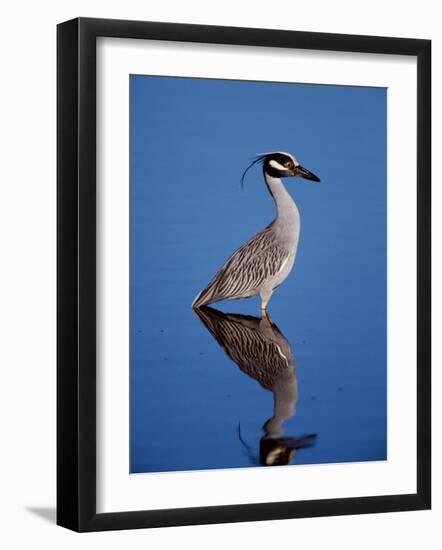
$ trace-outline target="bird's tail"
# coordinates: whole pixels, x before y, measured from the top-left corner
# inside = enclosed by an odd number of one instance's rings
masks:
[[[204,305],[205,305],[205,303],[201,296],[203,292],[204,291],[202,291],[198,293],[198,294],[194,299],[192,303],[192,308],[198,308]]]
[[[215,286],[212,281],[208,286],[198,293],[198,294],[195,298],[192,303],[192,308],[197,308],[208,305],[215,302],[220,300],[221,298],[217,297],[215,291]]]

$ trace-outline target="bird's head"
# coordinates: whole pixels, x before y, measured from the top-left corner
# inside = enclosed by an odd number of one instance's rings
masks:
[[[273,152],[269,153],[265,153],[257,156],[244,172],[240,182],[242,183],[247,172],[252,166],[258,163],[262,163],[264,172],[265,173],[272,177],[278,178],[287,177],[300,177],[315,182],[319,182],[320,180],[317,176],[302,166],[294,156],[288,153],[282,152]]]
[[[288,437],[270,438],[266,436],[262,437],[260,441],[260,457],[259,461],[261,465],[268,466],[290,465],[297,450],[313,447],[316,443],[317,434],[311,434],[300,437]]]

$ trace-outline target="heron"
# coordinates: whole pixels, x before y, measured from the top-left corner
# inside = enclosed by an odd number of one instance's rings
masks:
[[[273,322],[269,321],[266,317],[260,318],[252,316],[221,312],[211,307],[203,306],[194,310],[197,315],[229,357],[243,372],[273,394],[273,415],[262,426],[264,434],[259,443],[260,453],[259,463],[266,466],[290,464],[296,451],[314,445],[316,441],[316,433],[295,437],[283,435],[285,422],[296,414],[296,406],[298,398],[298,384],[294,356],[290,343]],[[251,447],[242,440],[239,426],[238,431],[240,440],[246,448],[252,460]]]
[[[192,304],[193,309],[223,300],[232,300],[260,295],[262,315],[267,315],[267,306],[274,290],[284,281],[291,271],[295,260],[300,231],[300,216],[297,206],[282,182],[282,178],[298,177],[315,182],[321,181],[317,176],[302,166],[294,156],[285,152],[272,152],[258,155],[246,169],[240,179],[243,185],[245,175],[251,167],[258,163],[262,164],[265,183],[275,203],[276,209],[276,217],[271,223],[241,246],[222,266],[208,285],[197,295]]]

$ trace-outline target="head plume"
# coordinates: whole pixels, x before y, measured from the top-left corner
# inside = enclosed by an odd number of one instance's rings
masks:
[[[245,187],[244,186],[244,180],[247,173],[253,166],[261,162],[262,163],[265,159],[268,154],[269,153],[265,153],[259,155],[255,157],[251,163],[248,166],[243,173],[240,180],[241,184],[241,188]]]

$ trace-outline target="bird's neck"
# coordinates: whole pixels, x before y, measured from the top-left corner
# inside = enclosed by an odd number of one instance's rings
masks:
[[[275,201],[277,212],[276,220],[286,222],[290,224],[299,223],[299,212],[295,203],[283,184],[280,178],[274,177],[265,172],[264,173],[265,180],[270,193]]]
[[[284,422],[289,418],[294,416],[296,412],[296,406],[298,398],[298,387],[296,375],[292,365],[283,376],[272,388],[274,400],[274,413],[272,418],[266,423],[265,428],[266,435],[276,438],[282,435]]]

